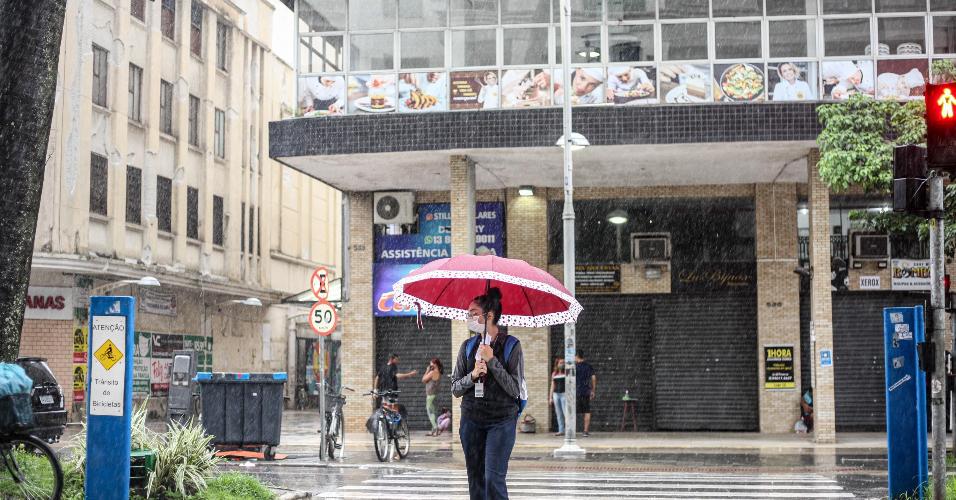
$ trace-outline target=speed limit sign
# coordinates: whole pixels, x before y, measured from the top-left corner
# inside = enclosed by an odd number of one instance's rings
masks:
[[[309,317],[310,325],[317,334],[321,336],[329,336],[336,329],[338,322],[338,317],[337,310],[328,301],[319,301],[312,306]]]

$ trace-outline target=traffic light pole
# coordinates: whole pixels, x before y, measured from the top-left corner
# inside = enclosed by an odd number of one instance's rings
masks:
[[[946,322],[944,276],[944,223],[943,216],[944,194],[943,177],[933,171],[928,179],[929,187],[928,208],[933,217],[929,220],[932,330],[932,342],[935,348],[929,351],[934,355],[933,365],[935,369],[931,373],[931,398],[933,451],[932,455],[933,497],[939,499],[945,498],[946,474],[946,416],[945,393],[945,328]]]

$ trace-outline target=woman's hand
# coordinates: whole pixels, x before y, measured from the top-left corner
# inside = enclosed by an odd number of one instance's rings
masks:
[[[554,402],[553,399],[553,395],[551,394],[549,394],[548,400],[548,404],[549,406],[553,406]]]
[[[485,361],[478,360],[480,361],[476,361],[475,366],[471,373],[472,381],[476,380],[487,373],[487,366]]]
[[[486,363],[491,360],[494,356],[493,351],[489,345],[483,344],[478,348],[478,353],[483,361]]]

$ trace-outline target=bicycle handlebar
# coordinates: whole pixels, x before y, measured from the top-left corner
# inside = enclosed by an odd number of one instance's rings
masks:
[[[390,390],[380,391],[372,390],[367,393],[361,394],[364,396],[371,396],[380,397],[399,395],[402,392],[398,390]]]

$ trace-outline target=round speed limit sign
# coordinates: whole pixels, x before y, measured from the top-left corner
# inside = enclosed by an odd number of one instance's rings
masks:
[[[323,301],[319,301],[312,306],[309,317],[310,324],[313,330],[320,336],[329,336],[336,329],[338,322],[338,314],[336,309],[329,302]]]

